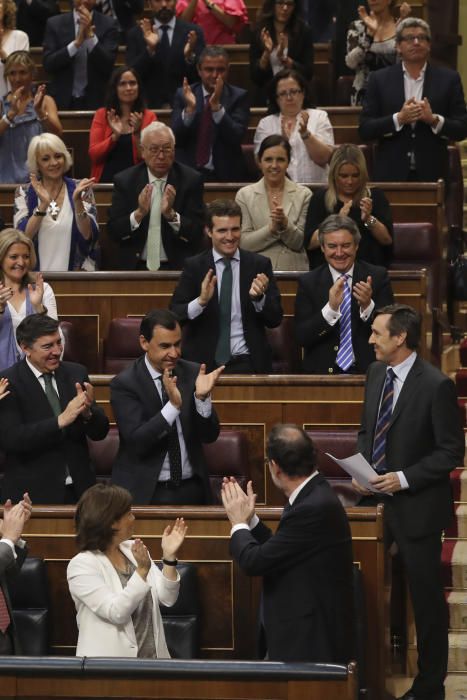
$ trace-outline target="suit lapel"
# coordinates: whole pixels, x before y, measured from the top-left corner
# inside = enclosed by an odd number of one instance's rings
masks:
[[[405,100],[404,77],[402,66],[402,63],[395,65],[394,69],[397,75],[397,79],[394,84],[394,104],[399,105],[398,110],[404,104]]]
[[[144,355],[136,361],[134,368],[136,376],[135,387],[139,387],[141,389],[140,394],[143,404],[145,405],[149,415],[154,415],[160,411],[162,407],[162,403],[160,397],[159,392],[155,385],[155,382],[149,373],[145,361],[145,357]]]
[[[65,409],[71,399],[76,396],[76,389],[74,383],[70,382],[70,378],[65,368],[61,364],[55,372],[56,383],[61,407]]]
[[[243,326],[247,315],[246,311],[250,300],[248,294],[253,276],[251,268],[248,258],[245,254],[245,252],[240,249],[240,273],[239,277],[240,293],[240,299],[241,305]]]
[[[295,184],[290,181],[286,179],[283,198],[283,208],[285,216],[289,216],[290,211],[294,202],[294,195],[296,195],[297,191]]]
[[[371,418],[372,423],[369,427],[369,434],[371,435],[370,452],[373,441],[373,437],[378,415],[380,399],[386,375],[386,365],[381,362],[381,365],[375,366],[373,370],[368,370],[372,373],[371,382],[368,380],[367,391],[367,413]]]
[[[399,395],[391,417],[389,430],[401,413],[417,389],[418,382],[418,378],[422,370],[422,368],[418,356],[415,362],[408,374],[405,380],[401,391]]]
[[[35,376],[28,366],[25,359],[23,360],[19,369],[19,373],[21,380],[25,385],[24,396],[28,396],[30,404],[35,410],[37,415],[42,417],[48,413],[53,416],[53,411],[50,405],[40,382]]]

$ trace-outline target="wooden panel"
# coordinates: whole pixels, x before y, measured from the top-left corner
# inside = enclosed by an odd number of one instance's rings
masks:
[[[165,526],[177,516],[183,515],[188,524],[188,534],[183,546],[183,560],[195,563],[197,568],[202,598],[202,622],[203,658],[220,659],[254,659],[259,595],[258,580],[246,577],[232,561],[229,552],[229,538],[230,526],[221,507],[202,508],[180,507],[176,509],[135,507],[136,523],[135,534],[143,538],[155,559],[159,558],[161,534]],[[366,648],[369,686],[375,698],[382,698],[387,664],[389,660],[389,642],[388,613],[386,602],[388,572],[383,540],[382,505],[377,510],[357,508],[347,510],[352,532],[355,560],[362,569],[368,621]],[[51,594],[52,636],[52,654],[71,655],[77,636],[72,602],[67,591],[65,572],[68,561],[75,553],[73,530],[73,508],[52,506],[34,509],[33,516],[27,525],[26,536],[31,556],[42,556],[46,561]],[[262,520],[274,530],[277,526],[281,509],[259,507],[258,513]],[[56,687],[51,693],[51,698],[59,694]],[[280,696],[273,694],[265,697],[275,698]]]

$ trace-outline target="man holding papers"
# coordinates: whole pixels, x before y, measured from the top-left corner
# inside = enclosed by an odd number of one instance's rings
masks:
[[[379,310],[373,321],[369,342],[374,347],[377,361],[368,368],[362,421],[358,442],[358,449],[376,470],[372,484],[381,494],[375,496],[353,480],[354,487],[363,497],[359,505],[371,505],[384,499],[386,524],[388,539],[397,543],[406,570],[415,616],[418,651],[418,673],[410,690],[402,696],[404,700],[443,700],[448,656],[448,618],[441,578],[441,533],[448,525],[454,511],[449,477],[450,471],[462,462],[464,453],[464,436],[460,423],[455,389],[451,380],[417,355],[420,333],[420,317],[410,306],[392,305]],[[386,498],[384,494],[393,494],[394,498]]]

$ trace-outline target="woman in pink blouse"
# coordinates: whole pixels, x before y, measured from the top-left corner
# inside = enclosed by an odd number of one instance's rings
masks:
[[[248,21],[248,15],[244,0],[178,0],[176,8],[176,15],[186,22],[192,22],[200,26],[204,33],[206,45],[225,44],[232,44],[236,42],[237,36]]]

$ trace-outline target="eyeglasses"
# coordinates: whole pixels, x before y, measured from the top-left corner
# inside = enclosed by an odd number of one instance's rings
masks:
[[[138,84],[136,80],[130,80],[126,81],[121,81],[118,83],[118,87],[128,87],[132,88],[137,86],[137,84]]]
[[[143,143],[142,148],[148,152],[152,155],[156,155],[160,154],[164,156],[172,155],[173,150],[173,146],[169,145],[157,146],[156,145],[146,146]]]
[[[275,0],[275,3],[273,3],[277,6],[282,6],[291,7],[295,5],[295,1],[293,0]]]
[[[303,92],[301,89],[295,88],[296,89],[283,90],[277,93],[277,98],[282,99],[282,98],[286,98],[295,97]]]
[[[406,35],[402,35],[401,40],[412,44],[416,41],[420,42],[425,42],[429,41],[429,38],[427,34],[418,34],[416,35],[410,34]]]

